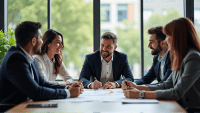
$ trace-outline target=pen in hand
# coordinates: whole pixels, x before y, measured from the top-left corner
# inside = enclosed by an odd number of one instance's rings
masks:
[[[124,80],[125,81],[126,81],[125,76],[122,76]]]
[[[95,76],[94,78],[95,80],[99,82]],[[100,84],[100,89],[102,89],[102,86]]]
[[[124,78],[126,77],[124,76],[121,77],[123,78],[125,83],[128,89],[128,87],[129,87],[126,81],[128,81]]]

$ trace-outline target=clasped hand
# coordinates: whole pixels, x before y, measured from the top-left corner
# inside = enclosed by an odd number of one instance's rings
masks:
[[[70,98],[78,97],[79,95],[83,93],[84,89],[83,91],[84,88],[82,84],[83,81],[75,81],[69,86],[68,90],[69,89],[70,94]]]
[[[137,85],[134,84],[130,81],[123,81],[122,84],[122,89],[125,97],[128,98],[140,98],[140,95],[141,91],[137,89]]]
[[[96,80],[90,85],[91,90],[92,89],[99,89],[101,86],[103,90],[104,89],[113,89],[117,87],[117,83],[112,82],[108,82],[102,87],[102,83]]]
[[[126,81],[126,80],[122,82],[122,89],[124,90],[136,88],[137,86],[130,81]]]

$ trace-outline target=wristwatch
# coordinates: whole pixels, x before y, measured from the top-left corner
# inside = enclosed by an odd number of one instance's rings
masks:
[[[140,96],[141,99],[144,99],[145,90],[142,90],[139,96]]]

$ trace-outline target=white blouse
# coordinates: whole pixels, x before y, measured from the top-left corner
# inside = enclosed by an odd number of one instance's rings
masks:
[[[72,83],[73,82],[73,78],[71,77],[67,71],[65,66],[63,62],[62,61],[62,66],[59,74],[58,75],[65,81],[63,82],[56,82],[55,80],[57,77],[57,75],[53,73],[55,69],[54,66],[55,59],[54,62],[51,61],[49,57],[48,57],[46,53],[43,55],[35,55],[33,56],[37,63],[38,67],[39,70],[41,75],[42,75],[45,80],[51,83],[56,84],[66,85],[66,82]]]

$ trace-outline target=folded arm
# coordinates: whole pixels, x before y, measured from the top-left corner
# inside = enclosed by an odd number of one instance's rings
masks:
[[[194,85],[197,80],[199,79],[200,67],[200,59],[198,55],[196,54],[191,54],[189,59],[188,57],[187,60],[183,62],[184,67],[183,72],[179,73],[182,75],[177,78],[177,83],[171,89],[170,87],[166,88],[163,90],[158,90],[158,89],[163,87],[167,85],[165,84],[169,82],[163,82],[163,83],[158,85],[155,87],[150,86],[151,89],[157,89],[156,92],[156,97],[159,99],[171,99],[178,100],[184,96],[188,91],[190,89],[193,87],[195,87]],[[171,75],[167,81],[172,78]],[[172,75],[174,76],[178,76],[179,75]],[[171,79],[170,81],[172,81]]]

